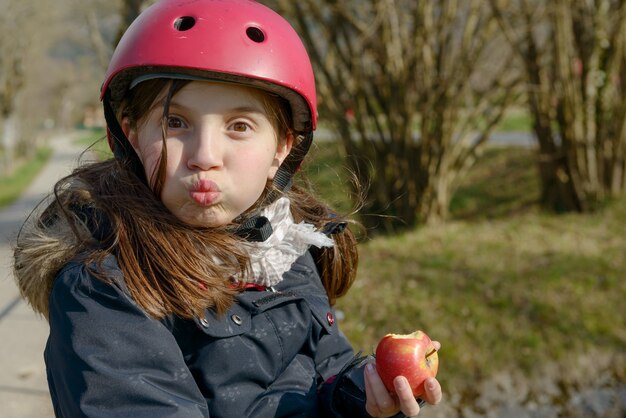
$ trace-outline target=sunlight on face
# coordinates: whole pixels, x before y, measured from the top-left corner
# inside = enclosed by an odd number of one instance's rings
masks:
[[[260,91],[239,85],[200,81],[193,81],[184,86],[173,98],[170,105],[166,136],[167,156],[166,172],[161,198],[166,207],[177,217],[188,224],[199,226],[218,226],[227,224],[253,205],[265,189],[268,180],[273,179],[277,169],[290,150],[290,142],[277,141],[276,132],[263,105]],[[162,106],[155,106],[136,129],[128,128],[128,123],[123,123],[129,139],[143,164],[148,179],[155,173],[162,151]]]

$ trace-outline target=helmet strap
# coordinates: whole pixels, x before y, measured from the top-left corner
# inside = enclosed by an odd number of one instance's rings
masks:
[[[309,150],[313,139],[313,133],[309,132],[304,136],[303,140],[292,149],[278,169],[275,175],[272,183],[273,187],[266,199],[267,202],[273,202],[283,193],[287,192],[292,187],[294,174],[299,170],[305,156]],[[235,234],[251,242],[262,242],[268,239],[273,232],[271,224],[267,218],[258,214],[248,217],[237,229]]]
[[[301,166],[304,158],[308,152],[312,143],[313,137],[313,132],[306,133],[303,139],[287,156],[283,162],[279,167],[275,175],[272,183],[275,190],[282,192],[287,192],[291,187],[293,183],[293,177]],[[277,197],[275,192],[270,195],[269,201],[273,201]]]
[[[237,227],[235,234],[240,237],[250,242],[264,242],[272,235],[273,229],[269,220],[265,216],[255,215],[249,218],[243,223]]]
[[[107,125],[107,137],[109,145],[113,152],[115,158],[119,161],[126,161],[131,169],[147,184],[147,179],[144,172],[143,165],[122,129],[112,107],[110,97],[110,89],[104,94],[103,102],[104,114]]]

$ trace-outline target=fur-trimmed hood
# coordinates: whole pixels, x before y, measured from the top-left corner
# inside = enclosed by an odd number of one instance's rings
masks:
[[[65,264],[73,258],[82,247],[81,244],[91,237],[87,227],[81,222],[74,223],[79,228],[75,233],[62,215],[57,213],[52,213],[52,206],[48,206],[43,216],[34,211],[24,224],[19,234],[14,251],[14,276],[23,298],[30,304],[34,311],[48,318],[49,298],[56,275]]]
[[[24,225],[19,235],[14,253],[14,275],[22,295],[36,312],[48,318],[48,300],[57,274],[64,266],[90,243],[94,244],[102,238],[101,233],[109,227],[85,201],[85,206],[77,204],[81,208],[76,212],[69,212],[77,229],[75,232],[67,222],[66,215],[59,213],[58,205],[52,204],[41,214],[33,213]],[[291,266],[294,261],[305,253],[312,244],[319,248],[334,246],[333,240],[323,233],[315,230],[312,224],[294,223],[290,211],[289,199],[281,198],[261,213],[271,222],[274,232],[266,242],[250,243],[246,246],[250,256],[252,274],[251,277],[239,275],[235,277],[237,281],[250,282],[267,286],[272,286],[283,280],[282,276]]]

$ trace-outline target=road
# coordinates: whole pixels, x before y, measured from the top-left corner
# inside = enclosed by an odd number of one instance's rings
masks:
[[[54,417],[48,390],[43,359],[43,351],[48,333],[48,325],[44,318],[37,316],[20,296],[12,274],[12,247],[20,227],[30,212],[52,189],[55,182],[76,167],[82,149],[73,143],[77,133],[55,135],[48,141],[54,150],[48,163],[19,200],[9,207],[0,210],[0,261],[2,268],[0,275],[0,371],[0,417],[13,418],[43,418]]]

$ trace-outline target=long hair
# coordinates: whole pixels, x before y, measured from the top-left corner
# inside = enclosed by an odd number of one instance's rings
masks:
[[[86,264],[100,266],[109,254],[115,255],[126,285],[134,300],[152,317],[159,318],[172,314],[185,318],[202,317],[207,307],[221,314],[230,307],[238,290],[232,283],[231,277],[250,274],[250,262],[241,238],[233,233],[233,226],[204,228],[188,225],[172,214],[159,199],[164,182],[167,157],[166,136],[169,101],[188,82],[179,80],[154,79],[143,82],[130,91],[118,110],[118,118],[127,117],[132,128],[139,127],[144,117],[160,102],[163,107],[162,129],[163,141],[161,159],[153,173],[147,173],[148,185],[144,176],[125,159],[114,159],[85,165],[57,183],[55,190],[56,201],[52,204],[70,225],[81,244],[79,249]],[[358,259],[356,239],[348,227],[333,235],[335,245],[315,252],[316,262],[331,305],[348,291],[355,278]],[[343,221],[334,212],[302,187],[295,186],[285,194],[290,199],[292,213],[296,222],[302,221],[310,223],[321,229],[329,222]],[[259,93],[275,128],[278,140],[283,141],[288,135],[299,136],[290,130],[290,116],[288,108],[280,98],[264,93]],[[91,229],[106,231],[96,239],[85,239],[78,223],[87,221],[76,216],[87,208],[90,216],[97,213]],[[253,213],[271,202],[267,201],[271,187],[269,181],[266,190],[256,203],[243,215]],[[100,268],[92,268],[93,274],[100,279],[109,282],[113,280]]]

